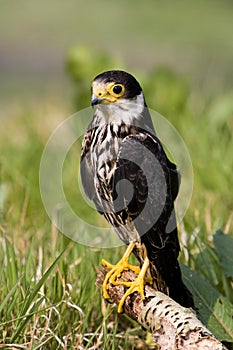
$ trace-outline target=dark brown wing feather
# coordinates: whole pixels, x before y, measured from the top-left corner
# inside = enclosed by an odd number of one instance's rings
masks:
[[[175,165],[169,161],[158,138],[152,134],[139,129],[132,135],[124,136],[121,140],[121,145],[116,159],[112,161],[112,169],[114,169],[106,180],[102,179],[98,190],[95,185],[94,179],[99,174],[95,174],[91,160],[90,147],[95,130],[90,128],[83,139],[81,160],[81,177],[86,194],[95,204],[97,209],[116,229],[121,239],[127,244],[130,239],[130,233],[121,230],[121,225],[132,220],[141,237],[142,249],[135,249],[134,253],[142,265],[146,253],[150,261],[150,269],[151,275],[157,284],[160,290],[166,292],[168,287],[169,295],[175,300],[184,306],[193,307],[193,300],[191,294],[183,284],[179,265],[177,260],[180,248],[177,234],[176,221],[173,203],[178,193],[180,181],[180,177]],[[105,214],[101,198],[110,203],[111,211]],[[133,187],[130,191],[129,181]],[[149,204],[145,210],[146,203]],[[150,193],[148,197],[148,187]]]
[[[147,254],[151,264],[151,275],[157,283],[160,275],[169,290],[169,295],[175,300],[184,306],[193,307],[193,300],[191,294],[182,282],[181,274],[179,264],[177,259],[179,254],[180,248],[178,238],[174,208],[174,201],[178,193],[180,182],[180,176],[175,165],[169,161],[158,138],[151,134],[144,131],[138,134],[127,136],[123,141],[117,160],[117,165],[112,181],[114,197],[121,196],[121,201],[127,204],[127,208],[116,214],[126,218],[129,217],[134,220],[135,226],[141,237],[141,242],[146,248]],[[133,186],[133,195],[131,199],[127,198],[127,193],[129,186],[126,181],[121,181],[122,179],[130,181]],[[141,254],[141,250],[135,249],[134,253],[142,264],[144,258]],[[145,208],[148,201],[149,205]]]

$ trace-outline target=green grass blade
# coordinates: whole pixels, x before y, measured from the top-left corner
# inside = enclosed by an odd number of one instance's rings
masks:
[[[6,296],[2,302],[1,301],[0,308],[0,316],[1,314],[1,313],[4,308],[7,304],[8,302],[14,294],[16,290],[19,287],[20,283],[20,279],[11,289]]]
[[[17,338],[20,333],[22,333],[26,325],[30,319],[32,315],[27,315],[27,313],[34,299],[37,295],[40,289],[44,284],[49,276],[50,276],[53,270],[65,252],[67,247],[59,254],[59,255],[54,261],[51,265],[46,271],[42,277],[35,286],[32,291],[26,298],[25,302],[21,311],[20,316],[26,315],[25,316],[26,320],[21,320],[16,326],[16,328],[12,336],[11,341],[14,342]],[[35,310],[35,306],[37,307],[39,306],[41,302],[37,302],[33,307]]]

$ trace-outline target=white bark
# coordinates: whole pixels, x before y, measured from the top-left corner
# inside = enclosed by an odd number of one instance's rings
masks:
[[[142,300],[138,292],[126,298],[124,306],[124,312],[133,319],[135,320],[152,333],[155,341],[155,346],[161,350],[197,350],[201,349],[208,350],[227,350],[225,346],[205,327],[197,317],[196,313],[190,308],[184,308],[173,300],[168,296],[146,285],[145,292],[146,299]],[[120,285],[115,286],[111,285],[108,291],[111,298],[117,305],[125,292],[124,287]],[[97,281],[97,285],[101,288],[107,269],[102,267],[98,272]],[[132,281],[135,277],[134,273],[130,271],[126,271],[121,275],[121,280],[128,281]]]

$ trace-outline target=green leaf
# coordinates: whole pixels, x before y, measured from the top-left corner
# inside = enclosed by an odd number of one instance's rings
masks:
[[[218,257],[213,249],[206,245],[205,249],[198,254],[195,260],[195,265],[197,269],[198,270],[203,274],[212,285],[217,286],[222,280],[222,276],[223,272],[221,266],[220,266]]]
[[[195,305],[198,309],[198,316],[203,323],[211,330],[219,340],[224,341],[233,342],[233,305],[223,296],[197,271],[193,271],[186,266],[181,266],[183,277],[184,282],[194,296]]]
[[[228,277],[233,277],[233,238],[230,236],[225,234],[220,230],[218,230],[215,234],[213,238],[214,243],[218,257],[219,257],[220,263],[225,273]]]

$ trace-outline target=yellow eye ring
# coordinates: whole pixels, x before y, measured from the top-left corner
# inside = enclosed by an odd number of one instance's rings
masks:
[[[124,86],[121,84],[115,83],[117,84],[113,83],[111,83],[108,85],[108,89],[107,89],[109,93],[113,96],[117,98],[118,98],[124,95],[125,90]]]

